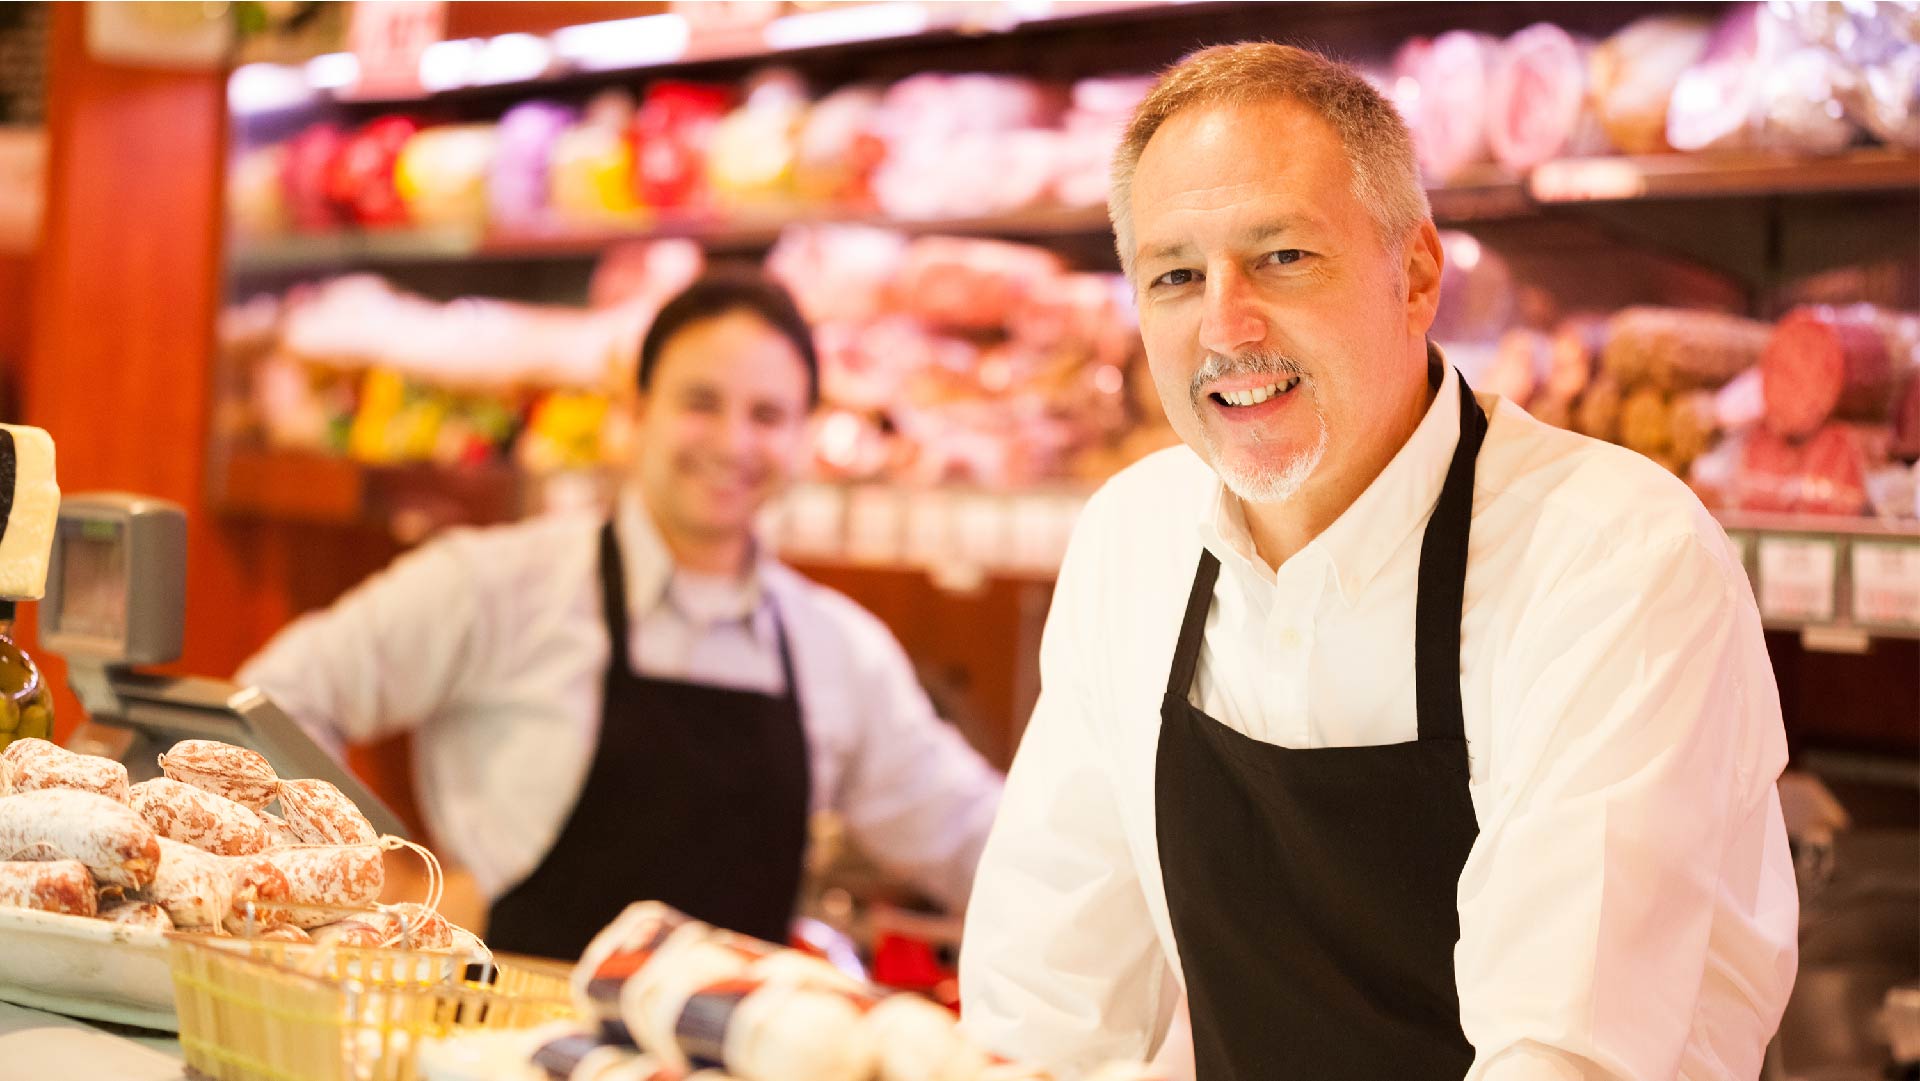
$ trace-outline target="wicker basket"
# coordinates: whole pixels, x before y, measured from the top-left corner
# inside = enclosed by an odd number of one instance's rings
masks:
[[[394,949],[328,949],[282,942],[170,936],[169,951],[181,1043],[187,1064],[197,1075],[222,1081],[416,1081],[415,1053],[420,1041],[462,1030],[523,1028],[573,1016],[565,965],[513,957],[479,971],[491,980],[470,979],[465,957]]]

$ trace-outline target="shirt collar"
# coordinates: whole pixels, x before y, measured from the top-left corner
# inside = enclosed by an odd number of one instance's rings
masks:
[[[1294,557],[1324,558],[1332,564],[1342,596],[1350,601],[1364,589],[1428,516],[1436,503],[1459,438],[1459,377],[1437,346],[1429,345],[1430,360],[1441,368],[1441,384],[1420,424],[1379,475],[1339,517]],[[1235,561],[1270,584],[1276,576],[1257,555],[1239,499],[1216,478],[1216,494],[1200,524],[1201,541],[1224,562]]]
[[[621,550],[629,618],[636,623],[669,604],[682,615],[699,623],[740,622],[755,618],[764,608],[766,574],[770,558],[762,545],[754,541],[747,574],[735,592],[712,589],[710,577],[691,589],[675,590],[676,570],[672,555],[644,503],[630,485],[622,488],[616,504],[617,530]]]

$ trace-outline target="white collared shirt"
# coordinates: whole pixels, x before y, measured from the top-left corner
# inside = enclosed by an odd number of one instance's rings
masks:
[[[1560,1078],[1752,1079],[1786,1002],[1797,960],[1797,895],[1774,783],[1787,758],[1777,694],[1751,589],[1728,538],[1682,483],[1634,453],[1551,428],[1493,396],[1481,396],[1492,422],[1478,459],[1463,618],[1461,672],[1472,798],[1480,830],[1457,885],[1461,938],[1454,953],[1464,1032],[1476,1051],[1472,1081]],[[1457,377],[1451,370],[1409,442],[1345,514],[1274,572],[1254,554],[1236,503],[1202,461],[1182,446],[1152,456],[1110,481],[1088,504],[1067,554],[1042,643],[1042,694],[1020,748],[969,911],[961,966],[965,1024],[988,1048],[1074,1072],[1106,1059],[1144,1056],[1164,1031],[1182,986],[1158,859],[1154,793],[1159,711],[1185,603],[1203,545],[1223,560],[1191,699],[1214,718],[1253,738],[1291,748],[1388,744],[1416,739],[1413,644],[1419,545],[1459,434]]]
[[[326,609],[291,624],[239,670],[239,682],[258,685],[305,727],[358,743],[413,730],[415,784],[427,824],[447,855],[469,870],[490,899],[530,874],[554,843],[584,781],[596,743],[609,653],[598,572],[600,516],[563,514],[487,529],[454,531],[409,553]],[[839,811],[855,839],[885,866],[956,909],[963,904],[999,797],[1000,777],[932,710],[901,647],[879,621],[852,601],[763,556],[743,583],[676,573],[665,545],[636,498],[626,492],[616,504],[635,672],[774,694],[783,689],[774,611],[790,650],[810,753],[813,808]]]

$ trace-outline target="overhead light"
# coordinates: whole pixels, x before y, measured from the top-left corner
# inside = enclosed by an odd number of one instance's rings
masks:
[[[553,50],[546,40],[530,34],[512,33],[497,36],[487,40],[480,52],[471,75],[471,83],[486,85],[533,80],[545,74],[552,60]]]
[[[932,23],[926,6],[919,2],[849,4],[783,16],[765,26],[764,41],[773,50],[790,50],[907,36],[925,32]]]
[[[276,64],[256,63],[240,66],[230,76],[227,89],[229,109],[236,114],[261,113],[303,104],[309,101],[313,95],[305,73],[299,68]]]
[[[430,92],[449,90],[471,84],[478,65],[483,43],[476,38],[434,42],[423,51],[419,63],[419,82],[422,88]]]
[[[574,67],[591,71],[643,66],[671,62],[685,55],[690,37],[688,22],[678,14],[666,13],[628,19],[573,26],[554,31],[550,39],[555,53]]]

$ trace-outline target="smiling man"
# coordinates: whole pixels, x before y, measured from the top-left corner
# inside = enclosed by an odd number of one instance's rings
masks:
[[[1474,394],[1428,343],[1443,262],[1402,120],[1359,75],[1312,53],[1268,43],[1199,51],[1165,74],[1134,117],[1114,161],[1111,208],[1119,255],[1135,287],[1147,357],[1168,417],[1186,444],[1139,462],[1090,501],[1061,572],[1042,645],[1042,693],[1019,752],[968,915],[962,970],[965,1024],[993,1050],[1047,1062],[1069,1078],[1096,1061],[1149,1053],[1186,994],[1200,1080],[1754,1078],[1793,981],[1797,900],[1774,783],[1786,759],[1780,713],[1758,617],[1736,550],[1684,485],[1642,457],[1539,424],[1508,402]]]
[[[241,670],[240,681],[259,685],[308,728],[358,742],[412,729],[417,790],[439,852],[470,873],[491,907],[484,934],[493,948],[570,959],[630,901],[659,898],[720,926],[783,941],[798,898],[810,810],[836,809],[857,841],[884,865],[956,909],[962,904],[999,795],[1000,779],[932,709],[899,645],[871,614],[780,564],[754,542],[754,518],[790,479],[803,454],[805,425],[819,389],[811,332],[785,291],[757,275],[721,272],[698,281],[663,307],[640,346],[635,457],[612,515],[564,515],[445,536],[412,553],[326,610],[297,621]]]

